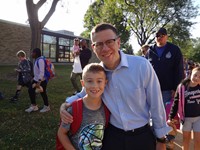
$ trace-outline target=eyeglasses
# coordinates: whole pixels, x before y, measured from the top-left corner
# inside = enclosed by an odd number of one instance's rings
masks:
[[[95,48],[97,50],[102,50],[104,46],[104,43],[107,47],[111,48],[114,44],[117,38],[118,39],[119,37],[118,35],[116,38],[107,40],[104,42],[96,42],[92,44]]]
[[[162,38],[166,35],[162,34],[158,34],[160,35],[156,35],[156,38]]]

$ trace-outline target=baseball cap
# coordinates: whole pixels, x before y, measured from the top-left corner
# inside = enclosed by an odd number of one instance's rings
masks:
[[[164,28],[160,28],[156,33],[156,35],[160,34],[165,35],[167,35],[167,30]]]

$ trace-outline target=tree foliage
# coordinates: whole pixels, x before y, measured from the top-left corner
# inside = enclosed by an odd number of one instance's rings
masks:
[[[171,41],[179,46],[183,48],[186,47],[185,42],[186,40],[190,39],[190,31],[189,33],[190,27],[195,23],[190,20],[198,15],[198,10],[197,12],[198,7],[193,5],[192,0],[111,0],[113,1],[107,0],[96,0],[89,8],[85,15],[84,20],[85,24],[84,27],[88,29],[84,33],[85,35],[89,35],[89,32],[95,24],[102,22],[108,22],[113,24],[119,29],[122,36],[122,43],[126,43],[132,33],[136,37],[140,46],[144,44],[151,44],[154,40],[154,35],[158,28],[163,27],[167,28]]]
[[[90,6],[86,13],[84,17],[84,27],[87,29],[80,35],[83,35],[89,38],[89,34],[92,29],[95,25],[99,23],[106,22],[113,24],[118,30],[120,34],[122,44],[124,45],[125,44],[128,42],[130,36],[130,32],[127,27],[127,22],[125,14],[123,13],[122,0],[111,0],[113,1],[107,0],[97,0],[91,5]]]
[[[39,0],[35,5],[34,0],[26,0],[26,4],[28,16],[28,20],[30,25],[31,31],[31,49],[33,49],[39,47],[40,47],[41,41],[41,32],[44,27],[54,12],[57,4],[59,0],[52,0],[52,3],[50,8],[48,12],[42,21],[39,21],[39,19],[38,12],[41,7],[48,1],[46,0]]]
[[[194,7],[192,1],[190,0],[134,0],[134,3],[130,3],[129,0],[125,0],[125,1],[127,5],[127,11],[129,12],[128,19],[128,23],[131,29],[131,30],[137,38],[139,43],[137,44],[142,45],[146,43],[150,43],[154,40],[154,36],[153,36],[157,29],[161,27],[166,27],[168,30],[169,34],[172,38],[174,42],[179,44],[177,45],[181,45],[183,44],[185,40],[189,39],[190,35],[189,30],[190,28],[194,23],[190,21],[192,17],[193,18],[197,16],[197,7]]]
[[[187,58],[196,62],[200,62],[200,38],[196,38],[198,39],[192,39],[191,42],[191,48],[185,53],[186,57]]]

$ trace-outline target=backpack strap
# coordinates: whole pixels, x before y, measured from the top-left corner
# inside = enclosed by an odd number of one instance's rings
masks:
[[[77,100],[72,103],[72,115],[74,120],[73,121],[71,124],[70,128],[71,132],[72,135],[76,133],[80,127],[82,120],[82,109],[83,101],[81,98]],[[60,143],[60,138],[59,140],[57,133],[56,135],[56,150],[65,150],[61,142]],[[60,120],[59,127],[61,124],[61,118]]]
[[[31,76],[34,77],[33,64],[28,58],[28,63],[30,67],[31,71]]]
[[[75,134],[78,130],[80,127],[82,120],[83,103],[83,99],[81,98],[77,100],[72,103],[72,110],[73,122],[71,124],[70,129],[72,134]]]
[[[105,114],[106,121],[105,126],[106,127],[107,127],[110,119],[110,112],[106,105],[103,103]]]
[[[182,109],[183,115],[184,115],[185,111],[184,113],[185,102],[185,98],[184,94],[185,90],[185,86],[183,84],[180,88],[181,100]],[[183,116],[183,117],[184,117],[185,116]]]
[[[38,58],[36,62],[37,64],[38,69],[39,67],[39,60],[42,59],[43,59],[44,63],[44,67],[46,67],[46,63],[45,59],[47,59],[43,56],[42,56]]]

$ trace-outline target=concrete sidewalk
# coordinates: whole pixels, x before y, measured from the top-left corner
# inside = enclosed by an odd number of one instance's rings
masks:
[[[178,129],[178,133],[175,139],[175,146],[174,150],[182,150],[182,140],[183,136],[181,131],[179,130]],[[192,139],[190,143],[190,150],[193,150],[194,145],[193,136],[190,138]]]

